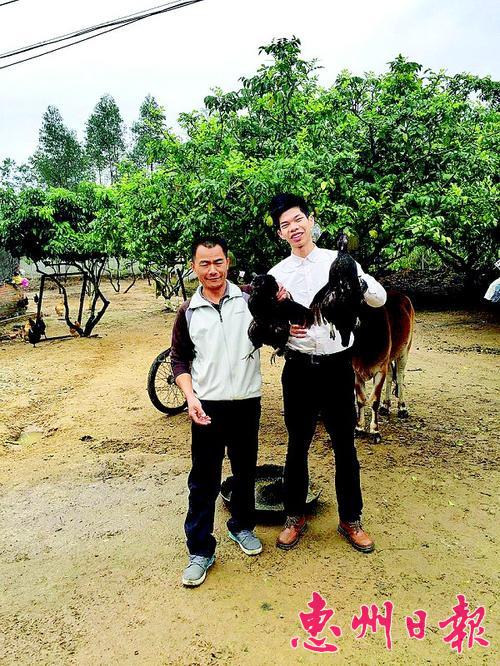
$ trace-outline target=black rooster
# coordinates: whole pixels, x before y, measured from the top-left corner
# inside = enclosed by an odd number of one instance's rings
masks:
[[[279,289],[278,284],[273,276],[268,274],[256,275],[252,282],[253,290],[249,298],[248,306],[253,318],[248,330],[248,335],[254,347],[254,351],[265,345],[269,345],[275,349],[275,355],[282,355],[289,337],[291,324],[297,324],[309,328],[314,322],[314,316],[312,311],[289,298],[278,301],[277,296]]]
[[[338,254],[330,266],[328,282],[315,296],[310,306],[314,314],[315,323],[320,324],[325,321],[331,324],[331,338],[335,337],[334,327],[339,331],[343,348],[348,346],[350,337],[356,326],[366,284],[362,287],[358,274],[356,262],[347,251],[348,238],[343,232],[339,237],[337,242]]]
[[[46,332],[46,324],[41,316],[37,316],[36,320],[29,318],[27,333],[28,341],[33,344],[33,346],[40,342],[42,334],[47,339]]]

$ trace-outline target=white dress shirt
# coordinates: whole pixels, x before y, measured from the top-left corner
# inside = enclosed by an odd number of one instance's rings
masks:
[[[305,306],[309,307],[315,295],[328,281],[330,266],[337,255],[337,251],[324,249],[315,246],[305,259],[292,254],[272,268],[269,272],[285,288],[295,301]],[[335,338],[331,337],[331,325],[324,323],[320,325],[312,325],[305,338],[289,337],[287,346],[293,350],[304,353],[318,355],[332,354],[345,350],[341,342],[340,333],[333,327]],[[365,280],[368,286],[363,298],[369,306],[380,307],[386,303],[386,293],[385,288],[371,276],[363,272],[361,267],[357,262],[358,276]],[[348,347],[352,346],[355,337],[351,334]]]

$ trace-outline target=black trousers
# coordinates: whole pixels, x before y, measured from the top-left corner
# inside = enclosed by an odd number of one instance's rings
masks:
[[[185,524],[185,531],[189,553],[209,557],[213,555],[216,545],[216,540],[213,534],[215,506],[221,483],[222,464],[226,447],[231,465],[234,482],[231,498],[231,517],[227,524],[229,531],[236,532],[245,529],[253,530],[255,526],[255,479],[258,443],[258,432],[261,409],[260,397],[235,401],[201,401],[205,412],[211,417],[211,423],[203,427],[192,423],[192,468],[188,478],[189,496],[189,504]]]
[[[316,427],[320,410],[324,421],[325,427],[332,440],[335,459],[335,486],[340,520],[352,522],[359,519],[362,511],[359,464],[354,443],[354,429],[356,418],[354,391],[354,374],[351,361],[352,355],[350,349],[318,360],[322,357],[314,357],[315,364],[306,354],[295,353],[287,357],[282,375],[285,421],[289,437],[284,477],[284,502],[287,515],[304,515],[309,478],[308,469],[308,452]]]

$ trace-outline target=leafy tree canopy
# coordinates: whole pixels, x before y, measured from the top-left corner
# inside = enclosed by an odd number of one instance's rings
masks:
[[[263,271],[289,251],[278,239],[267,212],[268,201],[276,192],[288,190],[301,195],[310,203],[319,225],[334,236],[342,228],[358,238],[358,258],[367,269],[387,268],[419,248],[440,257],[443,262],[471,275],[492,264],[498,247],[499,102],[500,85],[489,78],[424,70],[421,65],[398,55],[385,73],[356,76],[344,70],[329,87],[320,86],[316,77],[317,62],[302,59],[298,38],[278,39],[259,49],[266,60],[253,76],[241,79],[238,89],[226,92],[217,89],[205,98],[204,109],[180,115],[183,137],[175,137],[165,126],[164,112],[150,96],[145,99],[133,130],[135,163],[123,160],[123,124],[115,102],[109,95],[101,99],[87,124],[87,154],[101,178],[107,172],[113,182],[111,187],[78,186],[74,193],[33,190],[0,196],[0,210],[20,239],[32,238],[32,246],[62,253],[64,244],[73,251],[103,251],[136,259],[143,266],[153,263],[168,266],[187,255],[193,235],[214,230],[226,236],[241,268]],[[92,193],[85,208],[85,187]]]
[[[366,74],[363,78],[343,71],[330,88],[321,88],[314,77],[315,63],[302,61],[297,38],[276,41],[260,50],[273,57],[273,62],[260,67],[254,78],[242,80],[242,88],[226,94],[219,91],[205,99],[206,110],[181,116],[188,138],[181,150],[184,172],[190,172],[196,193],[191,225],[218,223],[250,265],[272,263],[278,256],[277,244],[266,228],[267,204],[271,195],[280,190],[291,190],[305,197],[312,205],[319,224],[333,233],[345,228],[359,238],[359,257],[365,266],[389,265],[418,245],[430,248],[456,269],[470,273],[491,262],[496,252],[498,200],[498,83],[467,74],[450,76],[443,72],[422,71],[422,66],[398,56],[383,75]]]
[[[118,107],[112,95],[104,95],[98,102],[88,120],[86,126],[86,135],[85,148],[89,164],[97,173],[100,184],[107,180],[115,182],[118,172],[118,164],[125,151],[124,124]]]
[[[31,160],[34,172],[42,185],[50,187],[64,187],[71,188],[78,184],[86,175],[86,167],[83,152],[74,132],[70,130],[64,125],[62,117],[58,109],[50,105],[43,116],[41,128],[39,134],[39,142],[38,147]]]
[[[18,165],[12,158],[5,158],[0,164],[0,189],[11,189],[17,191],[35,185],[36,178],[32,168],[29,164],[22,164]]]
[[[140,167],[148,167],[152,170],[159,157],[158,151],[161,150],[161,143],[169,134],[164,109],[158,104],[153,96],[147,95],[141,105],[138,120],[132,124],[131,130],[133,141],[133,145],[130,155],[133,162]]]
[[[109,214],[113,204],[113,194],[108,188],[83,182],[76,190],[72,191],[61,188],[52,188],[48,191],[34,188],[25,190],[16,195],[11,191],[0,199],[0,232],[3,245],[15,256],[24,256],[33,261],[70,261],[107,255],[112,246],[107,228],[109,220],[115,217]]]

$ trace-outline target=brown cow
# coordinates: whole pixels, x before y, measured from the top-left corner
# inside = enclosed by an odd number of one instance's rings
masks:
[[[358,416],[356,431],[357,436],[365,434],[364,410],[367,400],[365,390],[365,382],[373,378],[374,386],[370,399],[372,414],[369,433],[376,443],[382,439],[379,431],[378,412],[389,415],[392,380],[396,381],[396,394],[398,398],[398,416],[403,418],[409,416],[404,400],[404,372],[412,340],[414,324],[414,309],[409,297],[394,291],[388,291],[386,306],[379,308],[372,308],[364,305],[360,314],[360,326],[355,332],[355,341],[353,351],[353,366],[356,376],[355,381]],[[383,406],[379,409],[383,384],[391,368],[391,372],[386,382],[386,391]]]

